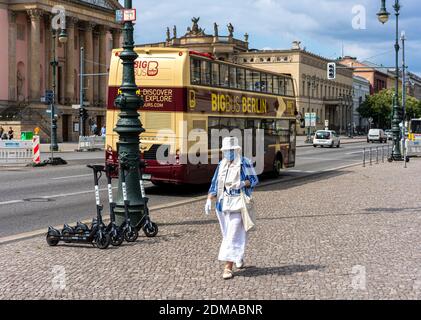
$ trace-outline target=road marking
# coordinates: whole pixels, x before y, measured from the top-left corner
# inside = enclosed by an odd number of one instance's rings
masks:
[[[293,169],[289,170],[284,171],[286,172],[299,173],[315,173],[318,171],[310,171],[300,170]]]
[[[86,191],[82,191],[70,193],[66,193],[53,195],[45,196],[33,196],[32,198],[48,199],[55,198],[61,198],[70,196],[74,196],[83,194],[92,193],[95,191],[93,190],[88,190]],[[7,205],[20,203],[24,203],[26,202],[22,199],[20,200],[12,200],[8,201],[0,202],[0,205]],[[151,182],[147,182],[143,184],[146,187],[150,186],[153,184]],[[99,189],[100,192],[105,191],[107,191],[107,188],[102,188],[104,189]],[[113,190],[117,189],[119,187],[113,187]]]
[[[85,177],[92,176],[92,174],[86,174],[82,175],[78,175],[70,176],[61,177],[51,178],[51,180],[55,180],[70,179],[74,178]]]
[[[345,155],[350,155],[359,154],[363,153],[363,150],[356,152],[345,153],[347,154]]]
[[[267,186],[289,182],[300,179],[309,178],[315,176],[324,172],[339,170],[359,165],[360,162],[353,164],[317,172],[308,174],[308,175],[297,177],[288,177],[285,179],[269,181],[264,182],[259,184],[258,187],[259,188]],[[0,244],[4,244],[43,235],[46,235],[46,228],[37,230],[18,234],[4,237],[0,238]],[[149,212],[178,206],[185,204],[193,203],[207,199],[208,195],[201,195],[193,198],[167,203],[160,205],[154,206],[149,208]],[[81,221],[87,224],[91,223],[92,219]],[[109,216],[108,218],[104,218],[104,222],[109,222]],[[62,225],[54,227],[57,229],[61,229]]]
[[[316,158],[304,157],[300,157],[300,160],[313,160],[330,161],[340,161],[351,162],[355,162],[355,160],[345,159],[339,158],[335,159],[327,158]]]
[[[93,190],[90,190],[86,191],[81,191],[72,193],[62,194],[53,195],[45,196],[35,196],[31,198],[49,199],[54,198],[59,198],[63,197],[79,195],[83,194],[92,193],[95,191]],[[24,203],[25,202],[22,198],[22,200],[14,200],[2,202],[0,202],[0,205],[4,205],[20,203]],[[100,189],[99,191],[107,191],[107,189],[105,187],[104,189]],[[113,189],[117,189],[117,187],[113,187]]]
[[[13,204],[24,202],[23,200],[12,200],[10,201],[0,202],[0,205],[4,205]]]

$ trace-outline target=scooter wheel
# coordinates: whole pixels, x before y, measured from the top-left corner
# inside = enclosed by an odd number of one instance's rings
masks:
[[[129,227],[124,230],[124,239],[128,242],[135,242],[137,239],[139,235],[138,231],[137,229],[133,227]]]
[[[72,232],[66,229],[62,231],[62,236],[66,237],[70,237],[72,236]],[[71,243],[71,241],[65,240],[67,241],[63,241],[66,243]]]
[[[56,246],[59,242],[59,241],[56,236],[51,235],[47,235],[46,238],[47,244],[50,246]]]
[[[110,238],[111,240],[111,245],[116,246],[120,246],[124,240],[124,236],[118,232],[115,234],[111,234]]]
[[[95,245],[100,249],[107,249],[110,244],[111,239],[109,234],[103,233],[101,238],[99,233],[95,237]]]
[[[158,233],[158,227],[156,223],[152,222],[147,224],[146,224],[142,229],[147,237],[155,237]]]

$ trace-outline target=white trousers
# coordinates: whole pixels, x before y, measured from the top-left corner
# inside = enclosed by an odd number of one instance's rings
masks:
[[[239,263],[243,260],[244,256],[247,239],[247,234],[243,226],[242,217],[240,212],[216,212],[219,220],[222,234],[223,238],[220,249],[219,253],[218,260],[226,262],[230,262]]]

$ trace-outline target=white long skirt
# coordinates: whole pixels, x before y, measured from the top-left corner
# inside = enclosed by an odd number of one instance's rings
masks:
[[[218,212],[217,210],[217,214],[219,221],[223,238],[220,249],[219,253],[218,260],[228,262],[240,263],[243,261],[247,239],[247,234],[243,225],[242,217],[240,212]]]

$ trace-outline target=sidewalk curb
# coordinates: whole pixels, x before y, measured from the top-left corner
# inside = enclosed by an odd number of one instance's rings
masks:
[[[341,141],[341,145],[352,144],[361,143],[365,141],[366,140],[359,140],[361,141],[354,140],[356,141],[351,141],[347,142]],[[297,148],[309,147],[313,147],[313,145],[311,142],[310,144],[300,145],[296,145]]]
[[[257,189],[268,186],[276,184],[287,183],[292,182],[303,179],[313,178],[314,176],[321,175],[334,171],[341,170],[352,167],[362,165],[361,163],[355,163],[331,169],[324,170],[296,177],[289,177],[285,179],[264,182],[258,185]],[[44,235],[46,235],[47,226],[46,228],[37,230],[4,237],[0,238],[0,245],[7,244],[24,240]],[[202,196],[198,196],[193,198],[160,205],[149,208],[150,212],[168,208],[178,207],[187,204],[194,203],[199,201],[203,201],[207,198],[207,194]],[[87,220],[84,220],[81,222],[87,224],[91,223],[91,219]],[[109,221],[109,217],[103,219],[105,223]],[[63,225],[60,225],[53,228],[61,229]]]

